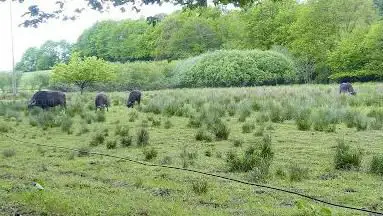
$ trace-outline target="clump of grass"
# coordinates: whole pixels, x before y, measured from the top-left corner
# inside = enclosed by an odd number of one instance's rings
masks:
[[[200,180],[196,180],[192,182],[192,188],[193,192],[199,195],[202,194],[206,194],[208,191],[208,182],[206,180],[198,179]]]
[[[67,132],[69,134],[71,133],[71,129],[73,124],[73,122],[71,118],[64,118],[63,120],[62,118],[61,125],[61,129],[63,132]]]
[[[257,150],[255,146],[249,146],[243,154],[239,156],[239,155],[232,151],[228,152],[226,161],[230,171],[235,172],[235,171],[242,172],[246,172],[254,169],[255,167],[259,171],[264,174],[268,173],[269,168],[273,159],[274,153],[271,148],[271,138],[269,135],[265,135],[261,142],[259,151],[255,151]],[[252,179],[255,180],[257,179]]]
[[[280,178],[285,178],[286,176],[286,172],[280,167],[278,167],[275,172],[276,173],[274,174]]]
[[[372,130],[381,130],[383,127],[383,121],[381,121],[378,119],[375,118],[371,120],[369,125]]]
[[[138,130],[137,135],[137,145],[140,146],[145,146],[149,144],[149,133],[146,128],[142,128]]]
[[[97,146],[104,143],[105,139],[105,133],[103,132],[97,132],[92,138],[90,142],[90,146]]]
[[[39,126],[38,125],[38,121],[35,119],[37,118],[31,117],[29,119],[29,124],[33,127]]]
[[[336,127],[335,126],[338,121],[337,117],[337,113],[331,109],[326,109],[321,109],[317,110],[312,117],[313,125],[314,130],[319,131],[331,132],[335,132]]]
[[[235,138],[233,141],[234,148],[235,147],[241,147],[242,146],[244,142],[243,138]]]
[[[247,117],[249,117],[251,115],[251,111],[249,107],[245,106],[240,106],[239,113],[239,122],[245,122]]]
[[[205,156],[210,157],[212,156],[212,150],[211,149],[207,149],[205,152]]]
[[[16,155],[16,151],[13,149],[5,149],[2,151],[2,155],[6,158],[12,157]]]
[[[88,147],[84,146],[82,147],[80,147],[78,153],[77,152],[78,157],[84,157],[89,155],[90,153],[90,149]]]
[[[117,146],[117,141],[115,140],[108,140],[106,143],[106,148],[109,149],[115,149]]]
[[[126,137],[124,136],[129,136],[129,128],[130,127],[126,126],[117,125],[115,131],[115,135],[117,136]]]
[[[120,143],[122,147],[128,147],[132,145],[133,141],[133,137],[131,136],[124,136],[120,138]]]
[[[229,104],[227,107],[227,111],[229,116],[233,116],[235,115],[237,111],[237,107],[236,104]]]
[[[159,118],[160,119],[155,119],[155,117],[152,121],[152,125],[153,127],[157,127],[161,126],[161,119]]]
[[[265,127],[266,126],[262,125],[258,127],[254,133],[254,136],[259,137],[263,136],[264,135]]]
[[[252,122],[245,122],[242,126],[242,132],[245,133],[251,133],[255,128],[255,124]]]
[[[365,115],[361,114],[360,114],[355,117],[355,120],[357,131],[363,131],[367,129],[368,127],[368,119]]]
[[[305,131],[307,131],[311,129],[312,122],[311,119],[311,109],[307,108],[303,109],[298,112],[297,113],[296,120],[295,120],[298,130]]]
[[[143,151],[144,156],[145,160],[151,160],[157,157],[158,153],[158,152],[155,148],[151,147],[152,148],[144,148]]]
[[[105,122],[106,120],[105,112],[103,111],[99,111],[101,112],[97,112],[95,119],[97,122]]]
[[[289,177],[290,181],[294,182],[302,181],[302,180],[307,178],[308,176],[309,171],[308,169],[297,164],[296,164],[289,166]]]
[[[257,123],[261,123],[261,124],[265,122],[268,122],[270,119],[269,114],[265,112],[261,112],[257,114],[256,119]]]
[[[137,120],[139,116],[138,111],[134,109],[132,109],[128,114],[129,118],[129,122],[133,122]]]
[[[1,123],[0,126],[0,133],[8,133],[10,130],[10,126],[3,123]]]
[[[167,119],[164,124],[164,128],[167,129],[171,128],[173,126],[172,122],[168,119]]]
[[[88,112],[87,112],[83,114],[82,113],[81,118],[85,120],[87,124],[91,124],[95,119],[96,118],[92,113]]]
[[[189,118],[188,127],[194,128],[198,128],[202,126],[202,121],[200,117],[192,116]]]
[[[349,145],[346,145],[344,140],[343,139],[339,139],[334,160],[335,166],[336,169],[347,170],[354,169],[352,168],[359,169],[361,165],[362,155],[361,151],[357,150],[352,150]]]
[[[198,141],[202,141],[211,142],[213,139],[211,134],[207,132],[205,128],[200,128],[202,129],[198,129],[196,135],[195,134],[195,139]]]
[[[343,121],[349,129],[350,128],[356,127],[356,116],[360,115],[359,114],[358,112],[351,110],[347,109],[343,116]]]
[[[372,173],[380,175],[383,175],[383,155],[377,155],[379,156],[374,156],[371,161],[370,166],[369,172],[370,171]]]
[[[230,130],[226,124],[225,124],[220,120],[218,121],[217,121],[211,125],[211,129],[217,140],[227,140],[229,136],[230,132]]]
[[[268,107],[269,111],[270,120],[275,123],[280,123],[284,121],[284,113],[283,108],[281,104],[275,101],[272,101],[268,103]]]
[[[197,157],[197,152],[190,152],[188,151],[186,145],[185,147],[184,145],[183,150],[180,155],[180,157],[182,160],[182,164],[184,168],[186,168],[190,165],[194,164],[194,161]]]
[[[169,156],[165,156],[165,157],[161,159],[160,163],[163,164],[167,164],[168,165],[172,163],[172,158]]]

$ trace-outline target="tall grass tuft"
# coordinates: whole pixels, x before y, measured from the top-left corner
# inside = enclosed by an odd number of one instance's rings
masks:
[[[379,156],[374,156],[371,161],[369,171],[372,173],[380,175],[383,175],[383,155],[377,155]]]
[[[146,128],[140,128],[137,133],[137,145],[140,146],[145,146],[149,144],[149,133]]]
[[[362,154],[361,151],[351,149],[349,145],[345,144],[345,142],[343,139],[339,139],[334,160],[335,166],[336,169],[347,170],[355,169],[359,169],[361,165],[362,158]]]

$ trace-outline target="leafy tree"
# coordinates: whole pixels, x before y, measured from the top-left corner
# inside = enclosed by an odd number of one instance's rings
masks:
[[[27,17],[24,22],[20,24],[20,26],[37,28],[41,23],[45,23],[50,19],[60,19],[64,21],[71,20],[76,20],[86,8],[77,8],[70,12],[68,10],[66,7],[68,1],[56,1],[57,8],[50,10],[42,10],[38,4],[33,4],[28,7],[28,11],[23,14],[22,17]],[[207,0],[162,0],[146,0],[137,2],[136,0],[85,0],[89,9],[101,12],[108,11],[111,7],[115,7],[119,8],[122,12],[126,12],[126,8],[128,4],[132,4],[131,9],[139,12],[140,10],[135,3],[141,3],[141,5],[157,4],[160,6],[164,3],[171,3],[175,5],[180,5],[185,8],[189,8],[192,9],[202,7],[207,7]],[[213,0],[215,5],[221,4],[225,5],[232,4],[238,7],[246,7],[250,5],[262,2],[262,0]],[[16,1],[20,3],[24,3],[24,0],[8,0],[9,1]],[[0,0],[0,2],[5,2],[6,0]]]
[[[10,83],[9,82],[9,73],[1,72],[0,73],[0,89],[1,89],[3,93],[5,93],[7,88],[8,88]]]
[[[115,67],[101,59],[99,59],[96,57],[86,57],[83,61],[78,53],[73,53],[71,58],[68,64],[61,63],[55,66],[52,71],[52,78],[53,82],[59,83],[76,84],[80,89],[82,94],[84,89],[90,85],[97,82],[104,82],[109,81],[114,79],[116,74]]]
[[[198,55],[207,51],[219,49],[221,47],[222,41],[217,28],[217,20],[222,14],[216,9],[206,8],[208,9],[188,10],[182,13],[176,13],[166,18],[157,26],[155,34],[157,35],[155,45],[154,55],[156,59],[178,59]]]
[[[31,47],[33,48],[28,48],[23,55],[20,61],[16,64],[15,69],[19,71],[29,72],[38,70],[37,69],[37,64],[39,53],[39,49],[35,47]]]
[[[76,50],[85,56],[95,56],[110,61],[117,62],[122,62],[138,60],[146,60],[151,58],[145,50],[145,44],[141,42],[147,30],[150,26],[143,20],[136,21],[128,20],[123,21],[106,21],[97,23],[83,33],[80,37],[76,46]]]
[[[49,40],[44,43],[40,48],[33,47],[28,49],[24,54],[21,59],[16,65],[16,70],[28,72],[39,70],[46,70],[50,69],[56,64],[62,62],[67,63],[69,59],[72,48],[72,45],[64,40],[56,42]]]
[[[346,35],[351,33],[357,26],[370,25],[376,18],[376,12],[373,6],[372,0],[312,0],[298,10],[298,17],[290,29],[292,38],[292,42],[288,46],[295,55],[301,58],[304,65],[314,65],[315,69],[314,79],[324,82],[330,74],[329,66],[325,64],[328,53],[334,50],[340,40]]]
[[[333,73],[330,77],[336,80],[347,79],[363,81],[378,80],[383,80],[383,57],[380,55],[383,51],[383,22],[381,20],[367,28],[366,27],[356,30],[348,37],[341,41],[339,46],[329,56],[328,62],[332,69]]]
[[[246,20],[248,32],[246,39],[247,43],[247,47],[256,48],[264,50],[268,50],[274,45],[281,45],[285,46],[289,43],[290,35],[289,29],[291,25],[295,22],[296,18],[296,12],[298,5],[295,0],[282,0],[278,1],[272,0],[265,0],[259,6],[251,8],[246,14]]]

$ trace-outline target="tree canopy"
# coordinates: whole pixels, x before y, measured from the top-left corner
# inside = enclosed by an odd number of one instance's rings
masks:
[[[58,64],[53,68],[52,73],[52,81],[58,83],[65,83],[77,85],[80,89],[82,93],[85,88],[94,83],[99,82],[103,82],[115,79],[115,67],[114,67],[103,60],[96,57],[87,57],[82,60],[77,52],[73,54],[68,64],[62,63]]]

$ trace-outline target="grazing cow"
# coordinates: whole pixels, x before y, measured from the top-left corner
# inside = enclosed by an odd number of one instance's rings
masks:
[[[348,93],[352,95],[356,95],[356,93],[353,88],[351,84],[352,83],[346,82],[346,83],[344,82],[340,84],[339,92],[340,94],[343,93]]]
[[[128,108],[133,107],[134,104],[137,100],[138,104],[140,104],[141,96],[141,92],[137,90],[132,90],[134,91],[130,92],[129,97],[127,102],[127,106]]]
[[[66,97],[65,93],[59,91],[55,91],[43,90],[35,93],[31,99],[28,105],[28,109],[29,109],[35,106],[40,107],[43,109],[49,108],[50,107],[54,107],[60,105],[66,108]]]
[[[101,93],[97,93],[95,100],[96,112],[99,107],[100,110],[105,108],[105,106],[108,112],[109,102],[107,95],[103,92],[99,92]]]

